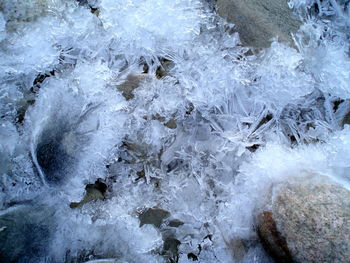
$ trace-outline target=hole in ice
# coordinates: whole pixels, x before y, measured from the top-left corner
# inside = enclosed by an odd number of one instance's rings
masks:
[[[187,258],[192,260],[193,261],[198,261],[198,257],[193,253],[188,253],[187,256]]]
[[[62,124],[60,131],[53,129],[46,130],[41,137],[42,138],[36,149],[36,156],[38,163],[43,171],[45,175],[46,180],[50,183],[55,184],[61,183],[68,172],[67,168],[73,164],[74,158],[67,153],[62,142],[67,134],[67,129]]]
[[[180,169],[184,166],[184,160],[180,159],[174,159],[176,160],[172,160],[167,166],[167,173]]]
[[[71,112],[73,120],[66,119],[66,115],[58,110],[59,113],[52,115],[41,132],[38,138],[33,158],[37,160],[38,170],[44,178],[41,178],[48,183],[55,185],[62,183],[67,178],[72,175],[78,160],[79,155],[87,148],[90,141],[91,132],[98,130],[100,125],[99,120],[96,115],[92,114],[99,106],[91,103],[78,114],[72,110]]]
[[[338,109],[340,105],[341,104],[345,101],[342,99],[338,99],[334,101],[333,104],[333,110],[335,113]]]

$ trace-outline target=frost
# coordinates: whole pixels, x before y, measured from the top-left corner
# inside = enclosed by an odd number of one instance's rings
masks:
[[[119,1],[105,0],[91,1],[32,0],[28,1],[1,1],[0,28],[0,129],[1,215],[6,214],[13,205],[23,204],[33,218],[38,205],[50,214],[50,233],[37,233],[46,241],[45,253],[25,252],[27,262],[83,262],[109,258],[124,262],[192,262],[193,258],[201,262],[269,262],[254,232],[254,216],[267,199],[272,184],[306,172],[324,174],[348,187],[349,110],[350,71],[347,12],[345,1],[322,1],[317,14],[311,10],[317,1],[291,1],[291,7],[306,21],[294,38],[296,49],[274,41],[269,48],[254,54],[240,44],[238,34],[197,0],[139,0]],[[102,180],[108,186],[103,200],[94,200],[74,210],[68,206],[83,199],[86,185]],[[148,209],[164,211],[167,216],[154,223],[141,224],[140,215]]]
[[[125,2],[121,1],[103,0],[100,5],[101,12],[100,16],[104,26],[110,36],[113,37],[113,48],[120,50],[124,55],[132,55],[132,52],[144,53],[149,51],[152,55],[156,55],[163,51],[169,52],[173,51],[178,52],[182,49],[183,45],[189,42],[193,37],[199,33],[199,28],[201,20],[200,13],[200,2],[197,0],[186,1],[182,0],[178,1],[174,1],[160,0],[156,2],[148,0],[144,1],[138,0]]]
[[[0,42],[4,39],[6,38],[6,30],[5,25],[6,27],[6,22],[4,17],[2,13],[0,13]]]
[[[48,6],[48,0],[31,0],[27,1],[15,0],[13,1],[1,1],[0,6],[4,15],[6,21],[10,23],[17,21],[17,22],[24,21],[32,21],[46,13]]]

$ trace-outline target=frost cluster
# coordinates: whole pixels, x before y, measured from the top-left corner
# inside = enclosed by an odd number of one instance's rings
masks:
[[[239,35],[197,0],[100,0],[96,1],[34,0],[26,1],[0,0],[0,202],[0,216],[23,211],[42,224],[41,211],[47,211],[45,221],[50,231],[44,232],[44,243],[38,228],[32,248],[14,258],[20,262],[83,262],[103,258],[113,258],[121,262],[191,262],[196,259],[201,262],[270,262],[258,241],[253,228],[255,213],[268,196],[267,192],[271,184],[306,170],[330,176],[348,187],[348,146],[350,139],[350,66],[348,29],[349,7],[347,1],[320,1],[292,0],[289,5],[304,19],[304,24],[295,36],[297,50],[274,40],[271,47],[258,54],[249,55],[249,48],[240,46]],[[86,186],[101,179],[108,187],[103,200],[96,200],[74,209],[69,204],[83,200]]]

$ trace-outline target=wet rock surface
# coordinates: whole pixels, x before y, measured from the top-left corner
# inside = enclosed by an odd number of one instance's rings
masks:
[[[139,215],[140,225],[141,226],[145,225],[146,224],[151,224],[158,228],[160,228],[161,225],[164,219],[170,216],[170,214],[169,212],[159,208],[148,208]]]
[[[318,176],[308,176],[293,182],[289,182],[278,190],[271,211],[263,211],[258,218],[258,233],[267,252],[279,262],[349,262],[350,246],[350,191],[325,178]]]
[[[239,33],[242,44],[247,46],[251,46],[257,48],[265,48],[269,46],[271,38],[278,37],[279,41],[284,42],[293,43],[291,33],[296,32],[301,24],[297,19],[293,17],[292,12],[288,6],[287,1],[273,0],[254,0],[250,1],[238,0],[218,0],[216,6],[217,13],[231,23],[235,24],[236,29]]]
[[[278,230],[275,222],[272,216],[272,212],[268,211],[264,211],[259,215],[258,222],[259,227],[258,230],[258,234],[262,241],[262,243],[268,253],[274,257],[278,262],[293,262],[290,252],[285,239]]]
[[[263,54],[256,55],[255,50],[239,44],[238,34],[231,34],[234,27],[212,13],[217,0],[129,0],[122,4],[112,0],[0,0],[0,6],[6,1],[6,10],[0,9],[1,88],[0,153],[0,208],[9,212],[0,213],[0,262],[101,262],[206,262],[270,262],[252,227],[256,208],[267,199],[264,187],[284,177],[284,167],[291,171],[321,166],[319,172],[332,170],[348,172],[349,153],[343,145],[350,137],[348,109],[348,64],[338,51],[349,47],[326,35],[315,36],[317,28],[310,28],[310,47],[299,46],[300,52],[275,42]],[[285,37],[291,42],[288,22],[279,24],[280,15],[292,14],[285,1],[246,1],[225,1],[236,4],[234,17],[243,20],[235,22],[245,45],[263,47],[274,36]],[[298,204],[289,209],[279,203],[280,210],[265,211],[261,219],[260,236],[266,239],[265,246],[280,261],[295,260],[295,242],[306,243],[303,236],[290,243],[290,230],[281,224],[291,221],[304,232],[303,226],[297,226],[291,211],[301,211]],[[325,139],[344,126],[344,133],[336,135],[346,138],[336,144]],[[15,213],[12,208],[19,204],[29,207]],[[54,208],[54,223],[49,209],[36,207],[45,205]],[[280,2],[286,13],[274,12]],[[334,98],[337,118],[334,122],[332,107]],[[324,93],[307,96],[314,88]],[[224,11],[231,16],[231,11],[225,7]],[[309,213],[307,221],[315,218]],[[330,155],[336,150],[340,156]]]

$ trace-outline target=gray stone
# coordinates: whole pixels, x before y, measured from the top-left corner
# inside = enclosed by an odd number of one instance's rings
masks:
[[[139,215],[140,225],[140,227],[146,224],[150,224],[156,226],[154,227],[160,228],[162,223],[164,219],[170,216],[170,214],[168,211],[158,208],[149,208],[145,210]]]
[[[163,234],[164,243],[163,244],[163,250],[162,254],[166,256],[166,258],[174,258],[178,257],[178,248],[181,243],[180,241],[172,236],[166,237],[165,238]],[[172,262],[171,260],[168,261]]]
[[[177,219],[173,219],[175,220],[171,220],[168,225],[170,227],[178,227],[182,225],[183,225],[185,224],[181,221]]]
[[[287,0],[218,0],[216,5],[217,13],[231,23],[235,24],[240,36],[241,41],[243,45],[258,48],[264,48],[269,47],[271,38],[276,37],[282,42],[288,42],[293,45],[291,33],[297,31],[301,23],[293,15],[287,4]]]
[[[170,120],[166,123],[164,125],[169,128],[172,129],[176,129],[177,127],[176,120],[172,119]]]
[[[265,211],[260,214],[258,221],[258,233],[266,250],[276,259],[280,262],[300,262],[304,263],[313,262],[317,263],[326,262],[350,262],[350,191],[324,177],[317,175],[309,175],[296,180],[285,183],[276,190],[275,196],[271,211]]]

